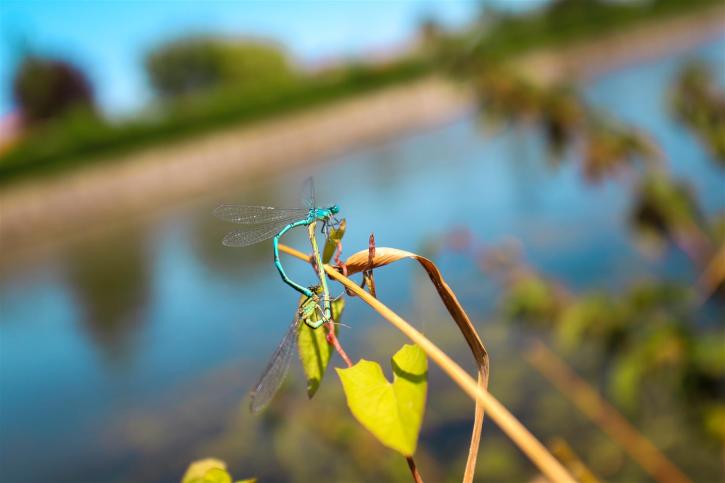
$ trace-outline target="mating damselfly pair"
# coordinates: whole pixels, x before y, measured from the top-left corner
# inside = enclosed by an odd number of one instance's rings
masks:
[[[315,330],[331,319],[330,298],[323,272],[318,270],[320,286],[306,287],[290,279],[280,262],[279,251],[279,241],[288,231],[301,226],[312,227],[318,222],[322,222],[321,233],[328,234],[331,227],[337,226],[340,222],[334,217],[339,211],[337,204],[325,208],[317,206],[313,180],[309,177],[304,183],[302,193],[304,208],[279,208],[264,206],[254,206],[235,204],[222,204],[214,210],[214,215],[223,220],[243,225],[242,229],[228,233],[223,240],[224,245],[232,247],[242,247],[252,245],[273,238],[274,263],[283,281],[306,297],[300,304],[292,323],[273,355],[266,369],[252,391],[250,408],[254,413],[262,410],[271,400],[279,388],[288,370],[302,322]],[[317,267],[323,267],[313,232],[309,232]]]

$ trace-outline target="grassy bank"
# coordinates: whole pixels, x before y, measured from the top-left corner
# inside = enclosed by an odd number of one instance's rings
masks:
[[[172,105],[159,115],[115,124],[80,113],[68,116],[33,131],[0,157],[0,183],[28,174],[57,171],[73,165],[92,162],[109,155],[121,153],[162,141],[167,141],[212,131],[220,127],[254,121],[326,103],[417,78],[431,70],[429,64],[417,59],[406,59],[381,68],[368,67],[350,68],[339,76],[329,75],[322,78],[311,78],[292,83],[282,89],[268,89],[262,85],[252,92],[248,90],[241,96],[232,91],[221,91],[211,95]]]
[[[700,9],[723,4],[718,0],[657,0],[650,2],[603,2],[596,0],[565,0],[552,3],[551,7],[534,14],[525,16],[512,15],[499,17],[491,26],[487,34],[477,42],[474,51],[476,56],[495,57],[506,57],[526,52],[533,48],[554,47],[561,46],[622,30],[646,22],[694,12]]]
[[[133,120],[114,122],[84,114],[71,115],[33,130],[0,155],[0,184],[28,175],[60,171],[70,167],[109,159],[109,155],[125,152],[147,146],[212,131],[220,127],[246,123],[323,104],[409,81],[451,66],[451,59],[467,63],[479,58],[503,57],[508,58],[536,48],[568,44],[633,26],[643,22],[682,14],[720,3],[715,0],[658,0],[647,5],[606,3],[590,0],[556,2],[548,9],[528,15],[494,17],[483,32],[478,27],[466,32],[440,36],[424,49],[386,65],[365,64],[343,67],[314,76],[304,76],[282,87],[261,85],[242,94],[228,89],[192,99],[167,105],[156,112]]]

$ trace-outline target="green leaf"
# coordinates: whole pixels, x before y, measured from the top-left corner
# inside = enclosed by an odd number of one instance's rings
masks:
[[[424,413],[427,387],[427,360],[424,352],[417,345],[405,345],[392,357],[392,365],[394,376],[392,384],[385,378],[380,365],[372,361],[362,360],[349,369],[336,369],[342,383],[349,407],[354,417],[382,443],[406,456],[410,456],[414,454]]]
[[[213,458],[207,458],[205,459],[196,461],[191,464],[182,478],[182,483],[232,483],[231,475],[226,470],[226,462]],[[256,483],[256,477],[243,480],[236,481],[236,483]]]
[[[182,483],[232,483],[231,477],[226,470],[226,464],[220,460],[212,458],[199,460],[192,463],[187,470],[182,479]]]
[[[322,255],[322,259],[323,263],[327,264],[333,256],[338,245],[338,242],[341,241],[345,233],[346,227],[346,219],[342,219],[338,228],[332,228],[328,237],[325,244]]]
[[[314,330],[306,324],[302,324],[300,328],[298,340],[298,351],[300,358],[307,380],[307,389],[308,397],[312,398],[318,389],[320,385],[334,349],[326,340],[326,328],[322,326]],[[345,300],[341,298],[332,302],[332,314],[334,322],[338,322],[344,308]],[[320,316],[316,314],[311,317],[315,320]],[[335,325],[335,334],[339,325]]]
[[[212,468],[205,473],[203,478],[199,480],[198,479],[199,483],[232,483],[232,479],[229,473],[225,470],[218,468]]]

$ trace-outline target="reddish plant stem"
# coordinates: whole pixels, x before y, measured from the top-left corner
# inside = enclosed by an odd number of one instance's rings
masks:
[[[346,264],[341,259],[342,249],[342,245],[341,240],[338,240],[334,260],[337,266],[343,275],[347,276],[348,272]],[[348,296],[353,297],[357,296],[351,290],[345,287],[345,291]]]
[[[363,277],[360,287],[364,289],[367,286],[370,293],[375,297],[376,291],[374,279],[372,270],[367,270],[362,273]],[[347,265],[341,260],[342,246],[341,241],[338,241],[336,252],[334,260],[338,269],[344,276],[348,275]],[[375,255],[375,240],[374,235],[372,232],[369,239],[369,266],[372,266]],[[345,286],[346,294],[351,297],[355,297],[357,295]]]
[[[376,252],[375,241],[374,233],[371,233],[369,239],[369,243],[368,266],[372,266],[375,256]]]
[[[372,296],[376,298],[376,290],[374,278],[372,269],[369,269],[364,272],[363,283],[368,282],[369,291]],[[371,233],[369,239],[368,267],[373,267],[373,261],[375,257],[375,240],[374,233]]]
[[[338,240],[334,258],[336,265],[340,266],[343,271],[343,274],[347,276],[347,268],[343,261],[341,259],[342,250],[343,250],[342,244],[341,240]]]
[[[334,348],[346,364],[348,368],[353,366],[351,360],[342,347],[335,333],[335,328],[334,321],[330,320],[326,325],[327,332],[326,337],[327,342],[334,347]],[[343,274],[347,275],[347,268],[343,261],[340,258],[342,251],[342,245],[341,241],[338,241],[334,258],[335,263],[340,267]]]
[[[351,360],[342,347],[335,333],[333,320],[326,324],[327,331],[326,338],[328,343],[332,345],[340,356],[344,361],[348,368],[353,366]]]
[[[412,457],[413,456],[407,456],[406,459],[414,481],[417,483],[423,483],[423,481],[422,477],[418,471],[415,463]]]

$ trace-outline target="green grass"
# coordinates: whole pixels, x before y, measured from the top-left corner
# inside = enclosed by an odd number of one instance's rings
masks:
[[[85,114],[75,113],[35,130],[0,157],[0,183],[33,173],[57,171],[73,165],[94,162],[113,154],[118,154],[162,141],[178,139],[215,130],[221,127],[249,122],[322,104],[419,77],[430,69],[427,63],[417,59],[408,59],[382,68],[359,67],[349,68],[339,75],[298,81],[282,89],[271,90],[261,86],[254,91],[248,90],[241,94],[230,91],[221,91],[211,95],[170,106],[157,118],[145,118],[114,124]]]
[[[583,39],[599,36],[650,20],[664,18],[690,12],[700,8],[721,4],[721,0],[656,0],[652,2],[604,2],[596,0],[570,0],[563,4],[555,5],[548,9],[537,14],[526,16],[508,16],[499,19],[477,46],[475,54],[496,57],[505,57],[517,54],[534,47],[553,47],[567,44]]]

